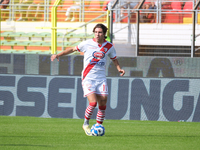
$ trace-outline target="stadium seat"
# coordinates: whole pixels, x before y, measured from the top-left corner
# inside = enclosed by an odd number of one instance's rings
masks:
[[[42,47],[43,46],[51,47],[51,42],[41,42],[42,43]]]
[[[11,45],[6,43],[8,41],[4,40],[2,40],[0,41],[1,47],[0,49],[3,50],[10,50],[12,48]]]
[[[90,0],[89,7],[86,9],[89,11],[102,11],[101,4],[99,0],[92,0],[91,2]]]
[[[72,0],[65,0],[63,3],[63,4],[62,8],[66,10],[68,8],[74,4],[74,1]]]
[[[51,42],[39,41],[41,42],[29,42],[29,46],[40,46],[51,47]],[[64,42],[64,45],[65,47],[70,45],[72,43],[70,42]],[[58,42],[57,45],[57,46],[61,46],[62,48],[62,42]],[[27,43],[28,43],[28,42],[27,41]]]
[[[171,6],[173,10],[181,10],[181,4],[182,6],[181,2],[176,1],[172,1],[174,2],[171,2]]]
[[[93,0],[92,2],[91,0],[88,6],[89,7],[85,7],[85,13],[84,22],[87,22],[98,17],[103,14],[105,13],[101,11],[103,10],[102,9],[101,4],[99,0]],[[93,22],[105,22],[106,20],[106,14],[104,17],[100,18]]]
[[[14,50],[26,50],[28,45],[31,43],[28,41],[15,41],[16,43],[13,47]]]
[[[23,36],[30,37],[38,37],[40,35],[36,32],[29,32],[27,33]]]
[[[1,50],[14,50],[14,48],[13,47],[17,45],[17,42],[15,41],[8,41],[2,40],[1,43]]]
[[[182,8],[182,2],[181,2],[175,1],[177,2],[172,2],[171,5],[173,10],[178,10],[176,12],[179,14],[175,14],[178,20],[178,23],[183,23],[183,19]]]
[[[17,41],[8,41],[2,40],[1,43],[1,45],[8,46],[13,46],[17,45]]]
[[[183,8],[184,12],[186,13],[187,12],[191,12],[187,14],[185,14],[182,16],[185,18],[192,18],[192,14],[191,11],[186,11],[189,10],[193,10],[193,2],[192,1],[189,1],[185,2],[185,4]]]
[[[91,20],[96,18],[106,13],[104,12],[92,11],[88,11],[86,12],[85,13],[84,22],[86,22],[91,21]],[[106,22],[106,17],[107,17],[105,14],[104,16],[92,22],[95,22],[102,23]]]
[[[162,23],[182,23],[182,15],[180,15],[181,9],[181,2],[172,1],[170,6],[167,7],[169,8],[165,8],[169,10],[169,11],[165,11],[166,13],[161,16],[164,17]],[[170,11],[171,9],[173,11]]]
[[[3,32],[2,34],[1,32],[1,37],[5,37],[3,38],[8,41],[13,41],[15,37],[20,37],[26,33],[22,32]]]
[[[3,36],[3,39],[9,41],[13,40],[14,39],[8,36],[13,33],[11,32],[2,32],[1,35],[2,38]]]
[[[20,37],[26,33],[23,32],[11,32],[11,34],[9,34],[9,37]]]
[[[79,43],[80,45],[80,41],[76,42],[71,45],[70,46],[70,47],[74,47],[78,45]]]
[[[6,40],[2,40],[0,41],[1,45],[4,45],[8,42]]]
[[[70,33],[64,36],[67,37],[74,37],[76,34],[72,32],[73,33]]]
[[[47,42],[47,43],[43,41],[38,41],[40,42],[32,42],[28,45],[30,46],[27,46],[27,50],[35,50],[46,51],[44,50],[49,51],[50,50],[50,46],[51,46],[50,42]]]
[[[89,8],[90,4],[90,1],[89,0],[85,0],[84,3],[84,7],[85,5],[84,9],[85,11]]]
[[[36,32],[29,32],[27,33],[22,36],[27,37],[29,38],[29,41],[31,41],[33,37],[39,37],[39,34]]]
[[[0,40],[4,40],[4,36],[1,36],[1,34],[4,32],[0,32],[0,36]]]
[[[58,42],[60,43],[57,43],[57,47],[63,47],[61,46],[68,47],[73,43],[69,42],[64,42],[64,46],[62,42]]]
[[[79,38],[80,38],[81,42],[83,39],[92,38],[95,36],[92,34],[87,35],[89,34],[86,35],[85,33],[80,33],[73,36]]]
[[[39,37],[43,38],[42,39],[43,42],[44,40],[44,38],[50,38],[51,37],[51,33],[49,32],[41,32],[43,33],[39,33],[38,36]]]
[[[64,2],[63,0],[57,8],[57,21],[59,22],[63,21],[62,22],[65,20],[66,16],[65,16],[67,9],[68,8],[74,4],[74,1],[72,0],[65,0]],[[55,0],[52,0],[51,3],[50,10],[55,2]],[[51,13],[50,15],[50,22],[51,20]],[[76,12],[76,17],[78,17],[77,13]]]
[[[4,49],[0,49],[0,53],[14,53],[15,51],[16,50]]]
[[[63,5],[64,1],[61,1],[59,5],[58,7],[57,5],[57,10],[61,10]],[[51,10],[56,0],[51,0],[50,6],[49,9]],[[65,0],[67,1],[69,0]]]
[[[42,54],[51,54],[51,51],[39,51],[35,53]]]
[[[14,32],[3,32],[2,31],[1,36],[6,37],[13,33]]]
[[[130,18],[130,22],[132,23],[136,23],[136,14],[135,13],[131,13]],[[128,23],[128,19],[128,13],[127,12],[123,14],[126,16],[127,16],[127,17],[126,17],[123,19],[119,21],[123,23]]]
[[[41,32],[43,33],[39,33],[38,36],[41,37],[51,37],[51,33],[49,32]]]
[[[1,21],[7,21],[5,20],[9,19],[9,12],[10,14],[9,10],[10,10],[9,6],[5,9],[1,9]]]
[[[39,21],[43,21],[44,19],[44,5],[43,7],[44,3],[45,5],[44,0],[34,0],[33,2],[35,5],[36,6],[39,8],[35,11],[37,12],[33,12],[34,16],[34,17],[30,19],[34,19],[35,22],[35,20]]]
[[[51,45],[51,41],[46,39],[44,41],[44,38],[50,38],[51,36],[51,32],[41,32],[43,33],[31,32],[26,33],[22,32],[3,32],[2,35],[3,37],[8,38],[5,40],[1,40],[1,50],[13,50],[13,54],[15,49],[16,51],[16,53],[25,53],[35,53],[47,51],[47,52],[44,53],[50,53]],[[63,43],[64,42],[58,40],[57,46],[57,50],[60,51],[61,51],[63,46],[64,46],[64,49],[68,47],[73,47],[79,44],[80,42],[81,41],[87,38],[92,38],[94,34],[86,35],[83,33],[76,34],[74,33],[70,33],[66,35],[65,36],[67,40]],[[59,38],[63,38],[64,34],[65,33],[59,32],[57,34],[58,39]],[[38,41],[38,39],[37,39],[33,41],[32,40],[33,37],[38,38],[42,38],[43,40]],[[76,42],[69,42],[69,38],[70,40],[71,38],[75,38],[76,40]],[[24,38],[21,38],[22,37],[28,37],[27,41],[24,41]],[[11,37],[14,39],[8,40],[6,40]],[[77,43],[77,38],[79,39]],[[20,38],[16,38],[19,37],[20,37]]]
[[[42,46],[43,42],[42,41],[40,42],[32,42],[28,45],[31,46]]]
[[[20,46],[26,46],[30,45],[31,42],[29,41],[15,41],[18,43],[15,45]]]
[[[31,45],[29,44],[33,42],[30,41],[20,41],[22,42],[18,42],[17,45],[26,46]]]
[[[61,38],[65,35],[63,33],[57,32],[57,38]]]
[[[171,10],[173,11],[167,11],[166,15],[165,13],[165,18],[164,23],[182,23],[182,18],[178,12],[180,12],[181,8],[181,2],[171,2]],[[169,13],[170,12],[172,13]]]

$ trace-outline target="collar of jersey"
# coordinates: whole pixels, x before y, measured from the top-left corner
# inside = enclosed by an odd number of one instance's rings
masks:
[[[100,47],[106,42],[107,42],[104,38],[104,43],[103,42],[101,46],[100,44],[96,42],[96,40],[97,39],[93,38],[93,41],[97,43],[99,47]]]

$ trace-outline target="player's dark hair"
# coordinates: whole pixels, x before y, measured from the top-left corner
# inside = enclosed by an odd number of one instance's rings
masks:
[[[94,27],[93,32],[94,33],[96,28],[101,28],[103,31],[104,35],[106,35],[108,28],[103,24],[100,23],[98,24]],[[107,36],[104,37],[107,38]]]

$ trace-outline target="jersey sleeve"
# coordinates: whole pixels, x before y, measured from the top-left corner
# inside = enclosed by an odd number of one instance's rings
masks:
[[[109,58],[113,60],[117,58],[116,53],[116,51],[113,45],[110,50],[108,56],[111,57]]]
[[[76,46],[76,50],[80,52],[84,52],[86,49],[85,50],[86,41],[81,42],[79,45]]]

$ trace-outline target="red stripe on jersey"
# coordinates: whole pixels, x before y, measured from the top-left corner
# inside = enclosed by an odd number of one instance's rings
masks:
[[[116,56],[113,58],[109,58],[112,59],[116,59],[117,57]]]
[[[104,51],[102,52],[107,53],[108,51],[112,46],[112,44],[111,43],[107,43],[100,51]]]
[[[87,67],[85,69],[83,73],[83,80],[86,76],[95,65],[94,63],[90,64],[90,62]],[[92,61],[93,63],[94,61],[97,62],[101,59],[97,59],[93,58]]]
[[[95,63],[90,64],[90,62],[87,67],[85,69],[83,73],[83,79],[82,80],[85,78],[92,68],[96,65],[99,60],[100,62],[100,59],[93,58],[91,62],[95,62],[93,61],[97,62]],[[107,43],[104,47],[102,47],[100,51],[105,52],[103,53],[107,53],[112,46],[112,44],[111,43]]]
[[[79,48],[78,47],[77,45],[76,48],[79,52],[81,52]]]

